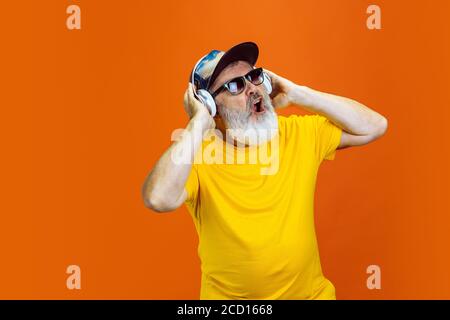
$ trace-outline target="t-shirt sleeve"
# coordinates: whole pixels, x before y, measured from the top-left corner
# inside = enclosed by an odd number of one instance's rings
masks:
[[[324,160],[334,160],[337,149],[340,143],[342,133],[342,129],[337,126],[325,117],[317,114],[315,115],[309,115],[305,116],[305,121],[306,119],[309,124],[313,134],[315,146],[315,151],[316,155],[320,161]]]
[[[192,168],[185,185],[185,189],[187,193],[187,197],[185,201],[185,202],[190,208],[195,210],[195,208],[197,204],[199,191],[199,187],[198,172],[195,166],[193,164]]]

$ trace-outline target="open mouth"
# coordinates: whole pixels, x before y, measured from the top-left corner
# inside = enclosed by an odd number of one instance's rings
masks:
[[[262,98],[259,98],[253,102],[252,107],[252,112],[256,114],[261,114],[265,112],[266,110],[263,103]]]

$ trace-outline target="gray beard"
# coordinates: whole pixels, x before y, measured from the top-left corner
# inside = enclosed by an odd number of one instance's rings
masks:
[[[249,99],[247,103],[246,110],[242,111],[221,105],[218,106],[218,112],[225,124],[227,131],[227,138],[229,137],[233,139],[238,143],[248,145],[258,145],[271,140],[278,131],[278,123],[277,116],[268,94],[264,92],[262,97],[266,111],[265,113],[257,118],[255,122],[249,120],[252,113],[252,107],[254,99]]]

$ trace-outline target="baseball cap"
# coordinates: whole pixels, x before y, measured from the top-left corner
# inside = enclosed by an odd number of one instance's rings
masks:
[[[253,42],[244,42],[234,46],[226,52],[218,50],[213,50],[200,60],[193,71],[194,75],[194,83],[198,89],[204,89],[209,90],[212,85],[221,72],[231,63],[237,61],[245,61],[254,66],[258,58],[259,52],[258,46]]]

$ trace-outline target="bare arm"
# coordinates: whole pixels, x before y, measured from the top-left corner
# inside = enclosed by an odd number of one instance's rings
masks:
[[[317,91],[307,87],[298,85],[271,72],[266,70],[270,76],[274,85],[274,95],[273,102],[275,106],[281,108],[290,104],[298,105],[309,111],[325,116],[337,126],[343,130],[340,144],[337,149],[366,144],[375,140],[382,136],[386,131],[388,126],[388,122],[386,118],[380,114],[364,105],[352,99],[331,94]]]
[[[185,108],[191,118],[184,133],[179,140],[173,143],[163,154],[149,174],[144,183],[142,190],[142,195],[145,205],[149,208],[157,212],[166,212],[174,210],[183,204],[186,198],[187,194],[184,187],[191,171],[195,154],[201,145],[203,134],[207,129],[214,128],[214,121],[205,107],[193,96],[193,88],[190,84],[186,91],[184,99]],[[192,150],[188,155],[187,161],[174,161],[172,155],[179,154],[184,150]]]

